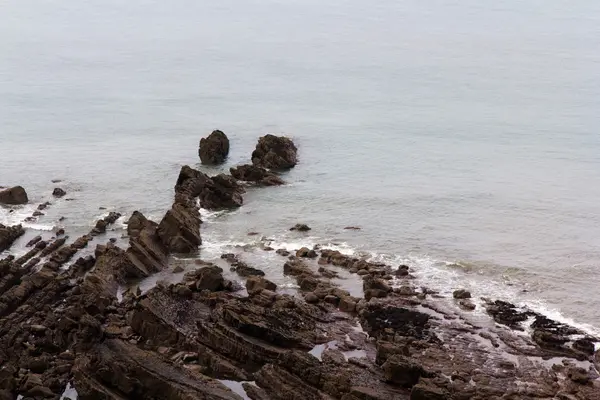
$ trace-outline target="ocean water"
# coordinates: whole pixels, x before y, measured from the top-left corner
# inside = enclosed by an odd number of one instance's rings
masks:
[[[293,249],[305,244],[328,244],[349,252],[394,263],[409,263],[426,284],[447,291],[467,286],[477,296],[497,297],[526,304],[594,330],[600,327],[600,72],[600,3],[591,1],[499,1],[488,4],[472,0],[399,1],[315,0],[134,1],[8,0],[0,8],[0,185],[24,185],[33,203],[12,213],[0,207],[0,223],[19,223],[40,202],[51,200],[54,204],[40,220],[26,225],[31,230],[51,229],[62,215],[67,232],[84,232],[107,208],[128,214],[137,209],[158,220],[171,204],[174,184],[181,165],[190,163],[211,174],[248,160],[258,137],[268,132],[292,136],[299,148],[300,164],[284,176],[288,186],[249,190],[239,211],[206,215],[200,258],[216,257],[223,251],[256,241]],[[198,166],[197,141],[217,127],[227,133],[233,146],[227,165],[218,169]],[[277,273],[282,263],[251,253],[258,267]],[[296,234],[287,230],[298,221],[312,226],[310,234]],[[73,201],[50,199],[55,186],[63,187]],[[362,227],[358,232],[342,229],[350,225]],[[247,237],[249,231],[261,232],[258,237]]]

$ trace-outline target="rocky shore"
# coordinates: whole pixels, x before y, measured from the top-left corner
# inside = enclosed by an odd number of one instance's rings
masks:
[[[58,399],[68,387],[76,390],[79,399],[185,399],[322,400],[563,399],[600,399],[598,338],[534,312],[494,298],[474,302],[470,293],[457,287],[453,298],[445,298],[427,288],[427,283],[416,280],[410,266],[376,263],[321,247],[297,249],[295,254],[283,249],[263,248],[280,258],[281,272],[297,282],[297,291],[282,290],[259,265],[249,265],[241,254],[223,254],[225,267],[201,260],[201,207],[216,210],[241,207],[247,185],[269,186],[285,184],[277,172],[297,165],[297,148],[290,139],[271,135],[260,138],[249,164],[232,168],[230,175],[209,176],[189,166],[183,166],[174,184],[173,204],[157,223],[137,211],[128,217],[126,246],[107,239],[107,231],[121,215],[113,212],[98,220],[90,232],[72,241],[64,232],[51,232],[29,239],[19,257],[8,254],[27,230],[21,226],[0,226],[0,252],[8,250],[0,260],[0,399]],[[166,271],[181,272],[172,255],[187,255],[191,265],[176,283],[159,282],[145,293],[138,287],[140,280]],[[198,152],[206,163],[223,162],[230,147],[224,132],[217,131]],[[349,291],[342,281],[359,282],[359,293]],[[16,194],[26,201],[20,189],[4,195],[13,202]],[[300,234],[311,229],[300,223],[291,228]]]

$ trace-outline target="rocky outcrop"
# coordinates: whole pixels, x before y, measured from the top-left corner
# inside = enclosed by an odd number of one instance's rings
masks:
[[[205,174],[188,166],[183,166],[179,175],[175,188],[176,194],[176,198],[186,197],[190,199],[198,197],[202,208],[213,210],[227,209],[240,207],[243,203],[242,194],[246,191],[233,177],[223,174],[210,178]],[[187,201],[179,201],[184,203]]]
[[[27,194],[25,190],[22,186],[16,186],[4,190],[0,190],[0,204],[13,205],[20,205],[28,203],[28,198]]]
[[[25,231],[21,225],[11,226],[7,226],[0,224],[0,253],[10,248],[13,243],[17,239],[25,233]]]
[[[272,186],[281,185],[285,183],[279,176],[261,167],[253,165],[242,165],[240,166],[230,168],[230,172],[233,177],[241,181],[251,182],[266,186]]]
[[[53,191],[52,195],[55,197],[59,198],[64,196],[68,193],[61,188],[55,188]]]
[[[228,155],[230,146],[228,137],[220,130],[215,130],[208,137],[200,139],[199,150],[199,154],[202,164],[213,165],[223,163]]]
[[[282,136],[280,137],[269,134],[259,138],[256,148],[252,154],[252,162],[254,165],[270,169],[280,169],[278,170],[293,168],[297,163],[297,149],[291,139]]]
[[[183,202],[175,202],[170,210],[165,215],[157,227],[157,234],[164,246],[172,253],[193,253],[197,251],[202,242],[200,231],[200,213],[195,201],[190,200]]]

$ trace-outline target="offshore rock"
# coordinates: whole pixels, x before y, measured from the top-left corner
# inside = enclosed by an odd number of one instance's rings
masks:
[[[224,162],[228,155],[230,147],[229,139],[221,130],[215,130],[208,137],[200,139],[199,150],[199,154],[202,164],[211,165],[219,164]]]
[[[297,163],[297,149],[291,139],[282,136],[280,137],[269,134],[259,138],[256,148],[252,154],[252,162],[254,165],[270,169],[288,169],[294,167]]]
[[[25,190],[22,186],[16,186],[4,190],[0,190],[0,203],[8,205],[19,205],[28,203],[28,198],[27,194]]]
[[[230,168],[230,172],[233,177],[239,180],[248,182],[252,182],[263,185],[268,186],[272,186],[281,185],[285,183],[280,177],[264,168],[254,165],[240,165],[242,166],[234,167]]]

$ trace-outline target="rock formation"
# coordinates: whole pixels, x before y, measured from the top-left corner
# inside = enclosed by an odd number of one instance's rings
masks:
[[[281,185],[285,183],[280,177],[264,168],[253,165],[243,165],[236,167],[232,167],[230,170],[231,175],[236,179],[243,181],[257,183],[266,186],[272,186]]]
[[[15,240],[24,234],[25,232],[21,225],[11,226],[6,226],[0,223],[0,253],[7,249],[11,247]]]
[[[27,194],[25,190],[22,186],[17,186],[6,189],[0,191],[0,204],[13,205],[19,205],[28,203],[28,198]]]
[[[280,137],[269,134],[260,138],[256,147],[252,154],[252,162],[254,165],[270,169],[277,169],[279,170],[293,168],[297,163],[297,149],[291,139],[282,136]]]
[[[223,163],[228,155],[230,146],[228,137],[220,130],[214,130],[208,137],[200,139],[199,154],[202,164],[213,165]]]
[[[176,198],[183,197],[188,198],[193,198],[198,197],[202,208],[214,210],[234,208],[240,207],[243,203],[242,194],[246,191],[233,177],[222,174],[210,178],[205,174],[188,166],[183,166],[176,184],[175,189],[177,194]]]

